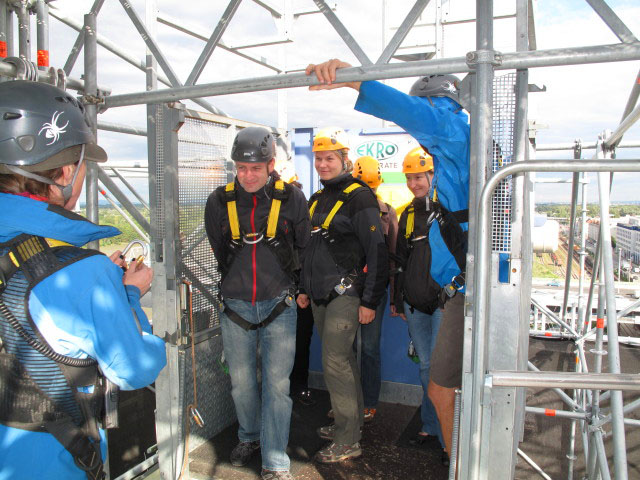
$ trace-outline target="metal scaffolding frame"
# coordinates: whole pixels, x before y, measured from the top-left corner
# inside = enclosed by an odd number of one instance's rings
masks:
[[[528,68],[640,60],[640,42],[604,0],[586,0],[621,42],[611,45],[537,50],[531,0],[516,0],[517,52],[499,53],[493,47],[493,5],[487,0],[476,1],[476,49],[463,57],[389,63],[430,1],[417,0],[374,64],[325,0],[313,0],[318,10],[293,12],[292,0],[285,0],[283,10],[265,0],[252,0],[256,5],[267,10],[280,25],[281,38],[259,44],[232,46],[223,43],[223,34],[242,0],[231,0],[212,32],[200,33],[156,12],[155,0],[147,0],[146,23],[128,0],[118,0],[148,48],[147,59],[139,60],[96,31],[96,20],[105,0],[95,0],[82,22],[63,15],[45,0],[0,0],[0,42],[5,42],[7,57],[19,56],[0,63],[0,75],[50,83],[80,91],[93,129],[147,136],[150,172],[163,168],[162,161],[178,155],[175,133],[184,120],[184,112],[172,103],[189,98],[210,112],[225,115],[202,97],[315,85],[318,81],[301,73],[287,73],[286,64],[278,66],[244,52],[247,48],[290,43],[290,21],[311,13],[322,13],[362,65],[338,71],[337,81],[359,81],[408,77],[439,73],[475,73],[475,99],[471,113],[470,250],[468,254],[465,330],[465,353],[457,457],[458,478],[508,478],[513,475],[516,454],[535,465],[518,447],[522,433],[525,405],[524,388],[530,386],[552,386],[570,410],[555,413],[572,421],[571,457],[573,453],[576,427],[580,424],[589,478],[612,478],[604,449],[602,425],[612,425],[615,479],[627,479],[624,424],[638,424],[623,417],[640,405],[638,400],[624,406],[621,390],[640,390],[640,381],[633,375],[621,375],[608,214],[612,172],[640,172],[639,160],[614,160],[615,148],[638,147],[638,142],[620,143],[625,132],[640,118],[640,81],[636,78],[619,125],[613,132],[605,131],[594,144],[582,144],[578,150],[596,148],[595,160],[582,160],[577,152],[573,160],[529,160],[527,128]],[[571,226],[581,214],[584,229],[586,203],[584,172],[597,172],[602,222],[594,273],[585,304],[581,276],[578,315],[569,322],[565,319],[571,277],[568,272],[561,315],[547,315],[578,342],[576,372],[540,372],[527,362],[530,266],[528,195],[532,187],[527,172],[573,172]],[[168,170],[165,180],[150,175],[150,207],[163,219],[163,227],[147,222],[110,177],[124,178],[115,168],[110,174],[93,164],[87,168],[87,218],[98,220],[98,180],[103,184],[150,237],[156,277],[167,284],[155,292],[154,304],[167,313],[153,326],[156,333],[168,339],[168,367],[158,381],[158,403],[164,429],[157,457],[164,478],[177,478],[185,444],[180,395],[185,394],[172,383],[179,376],[181,357],[175,337],[179,331],[180,302],[175,278],[165,265],[175,265],[179,238],[175,211],[161,206],[177,195],[177,172]],[[516,70],[517,113],[514,122],[514,161],[488,176],[492,157],[493,81],[495,70]],[[513,183],[509,285],[500,285],[495,281],[498,257],[490,242],[492,229],[491,200],[497,186],[507,178]],[[155,39],[155,25],[160,22],[206,42],[186,82],[182,85]],[[98,44],[147,74],[146,88],[138,92],[114,95],[97,81],[97,50]],[[275,71],[277,75],[201,84],[196,83],[216,46]],[[49,66],[49,17],[54,17],[80,33],[62,69]],[[97,121],[98,114],[109,108],[147,104],[147,129]],[[591,331],[588,318],[598,277],[598,319],[596,327],[596,366],[590,373],[584,355],[584,340]],[[517,347],[498,357],[488,339],[500,327]],[[521,320],[516,326],[491,307],[513,293],[509,314]],[[37,15],[37,60],[32,63],[29,14]],[[84,75],[80,79],[68,75],[84,47]],[[601,374],[605,327],[609,374]],[[609,411],[599,407],[605,398],[612,403]],[[566,149],[566,145],[541,147],[537,150]],[[563,388],[575,389],[572,397],[562,392]],[[526,410],[537,415],[541,411],[528,406]],[[578,196],[582,194],[582,209],[577,208]],[[158,80],[170,88],[158,89]],[[125,181],[124,185],[141,198]]]

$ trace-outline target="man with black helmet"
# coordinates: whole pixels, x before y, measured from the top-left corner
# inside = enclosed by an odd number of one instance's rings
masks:
[[[273,175],[275,163],[275,141],[268,129],[260,127],[247,127],[236,134],[231,153],[237,173],[234,181],[217,189],[209,196],[205,211],[205,227],[222,276],[221,288],[224,310],[221,316],[222,336],[232,384],[232,394],[239,423],[239,442],[231,454],[231,463],[236,466],[243,466],[259,448],[262,454],[262,479],[292,479],[289,473],[290,460],[286,453],[292,404],[289,394],[289,377],[295,356],[296,316],[295,295],[300,256],[310,236],[310,221],[306,201],[302,192]],[[262,371],[262,392],[258,390],[257,367],[258,343],[260,347]]]
[[[106,447],[104,431],[100,426],[104,401],[104,386],[107,379],[123,389],[137,389],[152,383],[166,362],[164,341],[152,334],[151,327],[140,305],[140,297],[150,289],[152,270],[141,263],[123,272],[120,251],[108,258],[97,251],[79,248],[88,242],[118,235],[119,231],[112,227],[95,225],[72,211],[81,192],[87,161],[104,162],[107,158],[103,149],[98,146],[85,118],[83,105],[74,97],[51,85],[22,81],[8,81],[0,84],[0,226],[0,411],[0,479],[102,479]]]
[[[437,213],[428,227],[429,244],[431,251],[430,277],[441,287],[439,297],[444,303],[442,322],[432,355],[428,394],[436,410],[441,426],[447,452],[451,452],[455,390],[462,382],[462,357],[463,353],[465,272],[467,242],[469,185],[469,146],[470,130],[467,115],[462,110],[470,100],[470,82],[467,78],[461,82],[454,75],[429,75],[416,81],[409,95],[376,81],[334,83],[337,69],[351,67],[348,63],[335,59],[317,65],[309,65],[306,70],[307,75],[315,73],[321,85],[310,86],[310,90],[350,87],[360,92],[354,109],[395,123],[416,139],[423,148],[432,155],[434,166],[434,179],[428,195]]]

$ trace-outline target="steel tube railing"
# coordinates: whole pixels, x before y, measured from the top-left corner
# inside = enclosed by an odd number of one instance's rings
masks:
[[[526,407],[526,412],[535,414],[554,417],[567,418],[578,420],[586,420],[588,417],[586,413],[571,412],[563,410],[551,409],[536,407]]]
[[[484,384],[487,343],[485,336],[487,329],[488,287],[491,283],[490,256],[491,208],[491,200],[494,190],[504,178],[520,173],[536,171],[541,172],[566,171],[570,172],[589,171],[603,172],[620,171],[632,172],[640,170],[640,162],[633,160],[598,160],[536,160],[512,163],[495,172],[488,180],[484,186],[478,203],[477,224],[478,230],[476,240],[474,283],[475,292],[473,309],[474,327],[474,335],[472,379],[475,394],[478,388],[482,390]],[[480,433],[480,427],[482,423],[482,406],[481,397],[474,395],[474,400],[471,405],[472,425],[472,436],[475,431],[477,436],[470,448],[470,455],[477,455],[483,440]],[[573,388],[584,388],[584,376],[580,384],[576,384]],[[471,473],[470,478],[478,478],[477,470]],[[523,375],[538,374],[533,372],[528,372]],[[640,391],[640,381],[637,387]],[[478,455],[475,462],[480,460]]]
[[[537,388],[554,387],[565,389],[582,389],[586,387],[610,390],[640,391],[640,376],[635,374],[587,373],[535,371],[524,372],[520,371],[489,371],[487,375],[492,387],[533,387]]]
[[[308,76],[303,73],[269,76],[163,89],[150,92],[137,92],[119,95],[112,95],[104,100],[107,108],[146,103],[163,103],[192,98],[307,86],[319,84],[315,76]],[[494,69],[520,69],[536,67],[597,63],[640,59],[640,42],[632,44],[621,44],[592,47],[579,47],[568,49],[541,50],[533,52],[522,52],[503,54],[501,64]],[[427,74],[468,72],[473,69],[467,65],[466,57],[455,57],[448,59],[444,59],[364,66],[341,69],[336,73],[336,82],[360,81],[422,76]]]

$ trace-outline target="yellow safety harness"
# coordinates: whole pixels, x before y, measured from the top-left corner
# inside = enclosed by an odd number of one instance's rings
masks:
[[[271,203],[269,215],[267,220],[266,239],[271,239],[275,237],[282,200],[285,194],[285,182],[281,180],[276,180],[274,187],[274,194]],[[232,239],[239,242],[241,236],[235,194],[235,182],[229,182],[225,188],[225,192],[229,198],[227,202],[227,209]]]
[[[363,186],[357,183],[353,183],[342,191],[341,197],[337,200],[335,204],[325,219],[320,228],[328,230],[330,224],[336,214],[340,209],[351,193],[357,189]],[[312,204],[310,208],[310,216],[313,217],[314,212],[318,202],[317,197]],[[315,195],[319,195],[323,190],[319,190]]]
[[[29,236],[22,242],[17,244],[15,248],[19,257],[21,257],[22,263],[12,251],[10,251],[6,254],[7,258],[13,266],[12,267],[1,260],[0,261],[0,267],[8,271],[0,273],[0,290],[5,288],[6,282],[13,272],[21,267],[23,262],[29,259],[35,255],[44,251],[44,248],[38,239],[41,238],[34,236]],[[42,237],[42,238],[51,248],[65,246],[73,246],[69,243],[54,239]]]

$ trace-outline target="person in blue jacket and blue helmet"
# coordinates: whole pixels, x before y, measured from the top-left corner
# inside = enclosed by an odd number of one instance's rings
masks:
[[[3,213],[0,219],[0,372],[0,479],[104,479],[102,463],[106,455],[105,431],[100,427],[106,380],[125,390],[142,388],[152,383],[166,363],[165,342],[153,334],[148,320],[140,305],[140,297],[150,289],[153,271],[143,264],[133,264],[127,271],[119,251],[108,257],[97,251],[79,248],[88,242],[119,235],[117,228],[94,224],[72,211],[81,192],[88,161],[105,162],[107,153],[97,145],[84,115],[84,107],[76,98],[51,85],[24,81],[0,83],[0,209]]]
[[[376,81],[335,83],[337,69],[352,67],[339,59],[333,59],[317,65],[311,64],[305,69],[308,76],[315,72],[320,84],[311,86],[310,91],[349,87],[360,92],[354,109],[395,123],[416,139],[434,158],[434,178],[429,197],[440,205],[440,212],[429,228],[429,243],[432,250],[431,276],[442,288],[441,297],[445,303],[441,326],[431,360],[431,376],[428,389],[429,396],[437,412],[446,446],[446,452],[451,453],[455,391],[462,384],[462,369],[464,313],[464,276],[468,223],[470,130],[467,114],[463,111],[460,81],[454,75],[432,75],[417,80],[409,95]]]

